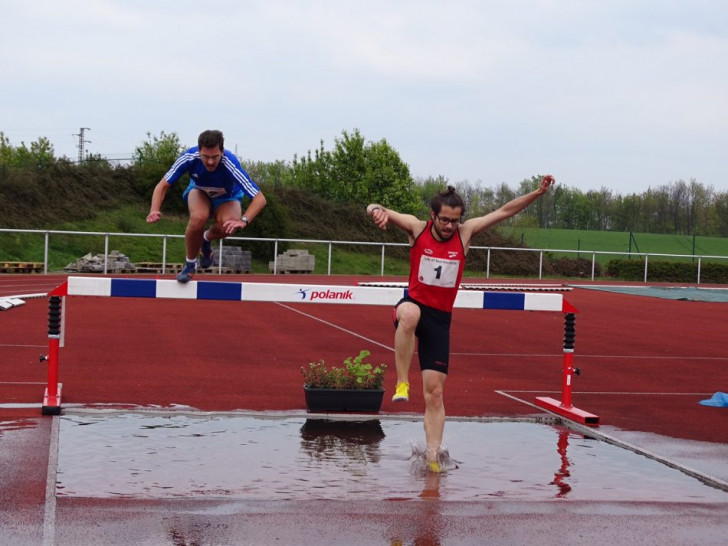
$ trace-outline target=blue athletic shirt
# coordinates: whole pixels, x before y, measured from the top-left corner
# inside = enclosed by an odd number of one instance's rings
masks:
[[[205,192],[211,199],[235,197],[241,191],[251,199],[259,193],[260,189],[244,169],[235,155],[228,150],[224,150],[222,158],[216,169],[210,172],[206,169],[203,162],[200,158],[199,147],[195,146],[182,153],[163,178],[171,185],[177,182],[184,173],[188,173],[190,177],[190,185]]]

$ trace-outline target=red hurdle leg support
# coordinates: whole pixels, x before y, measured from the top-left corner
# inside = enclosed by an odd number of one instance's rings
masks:
[[[48,372],[48,382],[42,404],[42,415],[58,415],[61,411],[61,391],[62,385],[58,382],[59,374],[59,358],[61,311],[62,305],[60,296],[51,296],[49,303],[49,328],[48,332],[49,342],[49,353],[45,360],[47,360]]]
[[[575,370],[573,367],[573,350],[569,351],[565,349],[563,359],[562,390],[562,401],[561,405],[566,408],[571,408],[572,406],[571,400],[572,400],[571,392],[572,386],[572,380]]]
[[[564,349],[562,385],[562,397],[561,402],[550,397],[537,397],[535,402],[539,406],[572,420],[591,426],[599,426],[599,417],[595,415],[573,407],[572,404],[572,381],[574,375],[579,375],[579,369],[573,366],[575,332],[575,313],[565,313],[565,322]]]

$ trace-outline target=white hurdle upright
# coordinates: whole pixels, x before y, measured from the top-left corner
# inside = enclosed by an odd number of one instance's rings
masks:
[[[62,298],[68,296],[83,296],[257,302],[315,303],[357,305],[379,305],[394,306],[407,292],[406,287],[378,287],[354,285],[298,284],[243,282],[197,281],[181,284],[175,280],[96,277],[72,277],[49,293],[49,355],[44,359],[48,361],[48,382],[41,411],[45,415],[58,415],[61,410],[61,385],[58,381],[59,373],[59,340],[61,336],[61,320]],[[573,348],[573,314],[578,311],[567,302],[561,293],[484,291],[464,290],[460,289],[455,300],[455,308],[560,312],[571,316],[571,344]],[[564,394],[563,400],[568,403],[568,407],[551,409],[565,416],[584,422],[581,410],[570,411],[571,392]],[[572,381],[570,376],[568,381],[563,384],[570,386]]]

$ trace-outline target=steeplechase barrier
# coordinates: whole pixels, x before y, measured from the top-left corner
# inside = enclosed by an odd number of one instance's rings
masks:
[[[49,293],[49,353],[43,359],[48,361],[48,381],[41,410],[44,415],[60,415],[62,385],[59,381],[59,353],[62,331],[62,297],[77,296],[204,300],[254,302],[315,303],[355,305],[395,305],[407,292],[406,286],[378,287],[355,285],[322,285],[243,282],[197,281],[181,284],[175,280],[83,277],[68,277],[67,281]],[[571,403],[572,376],[579,371],[573,367],[575,309],[560,293],[522,292],[500,292],[459,290],[455,302],[455,308],[560,312],[565,314],[564,376],[562,383],[562,401],[544,397],[537,398],[536,403],[545,409],[587,425],[599,425],[599,417],[573,407]]]

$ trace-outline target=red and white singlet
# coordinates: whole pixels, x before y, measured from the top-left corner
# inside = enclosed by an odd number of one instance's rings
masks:
[[[411,298],[424,305],[446,312],[452,311],[464,269],[465,259],[465,253],[459,230],[447,241],[439,241],[432,236],[432,221],[430,220],[422,233],[418,236],[410,250],[410,270],[408,294]]]

